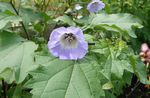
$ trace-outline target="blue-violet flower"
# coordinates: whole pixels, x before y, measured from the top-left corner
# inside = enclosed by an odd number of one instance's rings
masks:
[[[61,28],[54,29],[51,34],[49,39],[48,46],[49,49],[53,56],[54,55],[55,57],[59,57],[59,59],[71,60],[75,60],[83,58],[86,54],[88,50],[88,43],[85,41],[83,33],[81,29],[74,27],[69,27],[67,28],[63,27],[59,27]]]
[[[102,1],[98,0],[91,0],[93,1],[89,3],[87,7],[87,8],[89,11],[90,12],[97,12],[105,7],[105,5]]]

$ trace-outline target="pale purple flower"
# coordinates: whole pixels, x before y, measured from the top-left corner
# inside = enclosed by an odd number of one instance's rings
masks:
[[[105,7],[105,5],[102,1],[98,0],[91,0],[93,1],[89,3],[87,7],[87,8],[89,11],[90,12],[97,12]]]
[[[81,29],[74,27],[69,27],[67,28],[63,27],[59,27],[61,28],[54,29],[51,34],[49,39],[48,46],[49,49],[53,56],[54,55],[55,57],[59,57],[59,59],[71,60],[75,60],[83,58],[86,54],[88,50],[88,43],[85,41],[83,33]]]

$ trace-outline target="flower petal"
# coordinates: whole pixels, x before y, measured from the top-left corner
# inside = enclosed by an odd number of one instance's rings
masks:
[[[68,27],[67,29],[69,33],[70,32],[74,34],[78,40],[84,40],[84,36],[82,30],[79,28],[72,27]]]
[[[83,58],[86,54],[88,50],[88,43],[84,41],[84,42],[78,44],[78,47],[74,49],[61,49],[60,53],[59,54],[59,58],[62,59],[66,59],[75,60]]]
[[[98,0],[93,0],[92,2],[88,4],[87,8],[89,11],[90,12],[98,12],[100,10],[105,7],[105,5],[102,1]],[[96,5],[93,3],[98,3]]]
[[[92,0],[91,4],[92,3],[97,2],[102,2],[99,0]]]
[[[78,47],[75,49],[70,50],[71,52],[70,51],[70,56],[76,59],[80,59],[84,57],[86,54],[88,50],[88,46],[87,42],[81,42],[83,43],[79,43]]]
[[[59,56],[59,52],[61,47],[60,44],[57,44],[55,47],[51,48],[49,48],[49,49],[53,56],[58,57]]]
[[[48,44],[50,45],[48,45],[50,49],[51,48],[52,48],[56,46],[55,44],[57,44],[59,42],[60,38],[60,36],[67,32],[67,29],[65,27],[62,27],[58,28],[52,31],[51,35],[50,36]]]
[[[59,37],[60,36],[68,31],[67,30],[65,27],[59,27],[61,28],[54,29],[51,34],[49,39],[50,41],[55,40],[57,40]]]
[[[61,47],[59,54],[59,59],[68,60],[70,60],[71,59],[70,54],[70,50],[68,49],[62,49]]]
[[[99,6],[99,10],[100,10],[105,7],[105,4],[101,1],[100,0],[99,4],[98,8]]]

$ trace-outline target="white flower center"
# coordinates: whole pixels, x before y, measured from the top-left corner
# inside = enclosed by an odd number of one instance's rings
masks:
[[[65,49],[69,49],[76,48],[78,44],[78,41],[75,35],[71,33],[67,33],[63,34],[60,38],[60,42],[61,46]]]

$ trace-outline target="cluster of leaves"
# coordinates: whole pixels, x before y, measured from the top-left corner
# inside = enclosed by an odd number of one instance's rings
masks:
[[[106,13],[90,14],[88,13],[85,8],[80,11],[75,11],[68,13],[64,15],[65,11],[69,8],[73,9],[75,4],[73,3],[79,3],[84,6],[89,2],[83,3],[87,0],[80,0],[80,2],[76,0],[61,1],[57,0],[56,4],[61,5],[53,8],[49,7],[49,6],[54,0],[7,0],[4,2],[0,2],[0,81],[3,81],[0,85],[0,89],[1,91],[0,96],[5,98],[6,96],[10,98],[72,98],[115,98],[121,94],[124,87],[131,84],[132,76],[135,75],[137,76],[139,81],[144,84],[149,84],[147,77],[146,68],[143,63],[139,59],[139,57],[135,55],[133,50],[127,42],[131,42],[131,38],[136,38],[135,28],[142,28],[141,21],[133,15],[129,14],[104,14]],[[84,31],[85,39],[90,43],[95,43],[95,45],[90,45],[88,54],[83,59],[75,61],[64,61],[54,57],[50,54],[47,48],[47,40],[49,36],[51,30],[60,26],[75,26],[80,27]],[[77,15],[83,12],[83,18],[79,19],[75,17]],[[62,7],[61,11],[55,13],[58,9],[58,7]]]
[[[149,19],[150,11],[150,4],[149,6],[150,0],[112,0],[114,1],[110,0],[104,0],[107,4],[106,8],[105,6],[107,13],[129,13],[134,15],[142,20],[142,23],[144,27],[141,29],[136,31],[138,38],[133,40],[133,42],[132,40],[133,46],[136,52],[138,50],[139,52],[139,48],[141,44],[141,43],[145,42],[150,43],[150,38],[149,40],[150,34],[149,36],[150,28],[149,30],[150,26],[150,17]]]

